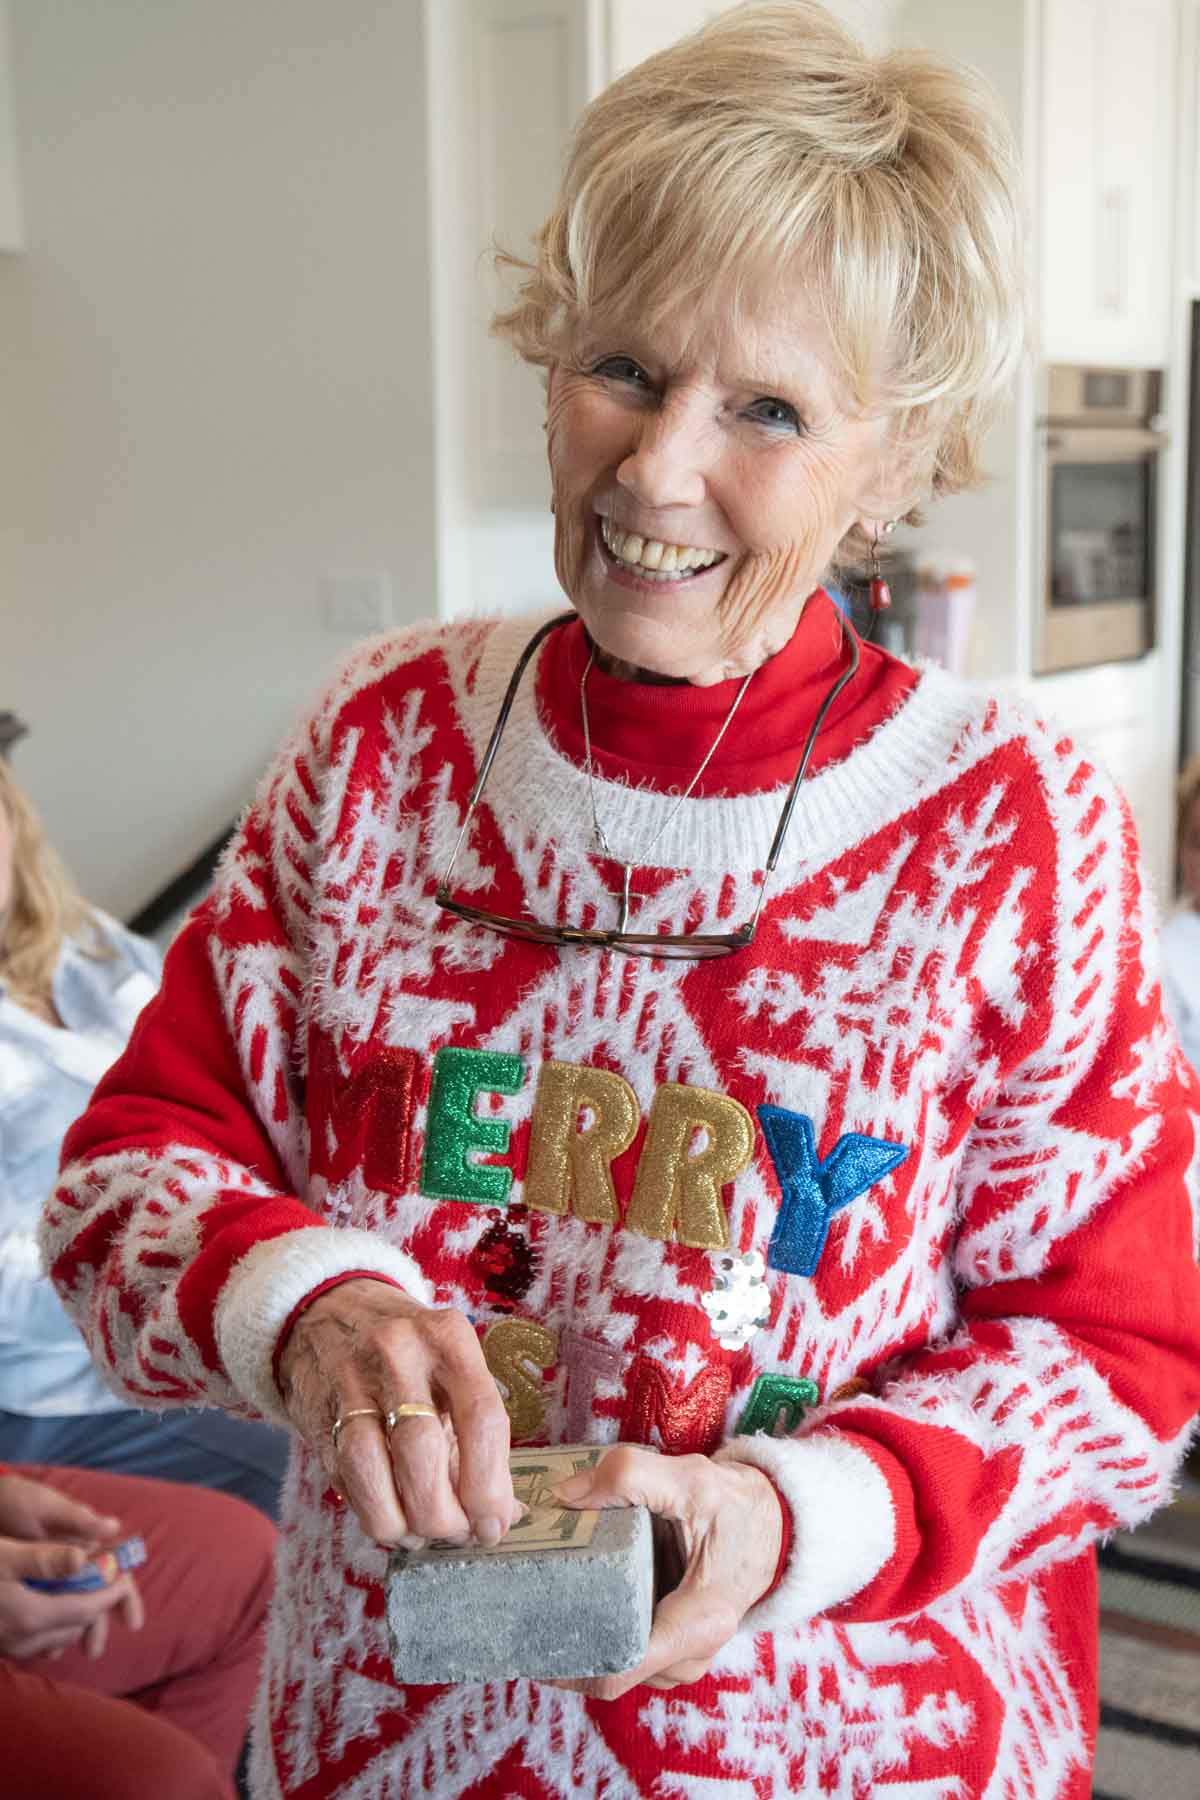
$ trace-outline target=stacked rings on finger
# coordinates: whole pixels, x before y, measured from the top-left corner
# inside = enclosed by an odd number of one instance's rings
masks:
[[[331,1438],[335,1456],[338,1450],[340,1434],[343,1428],[350,1420],[360,1417],[371,1416],[383,1419],[385,1415],[379,1407],[357,1407],[335,1417],[331,1428]]]
[[[441,1416],[437,1408],[428,1402],[402,1402],[383,1415],[385,1432],[390,1435],[395,1426],[403,1417],[429,1417],[437,1419]]]

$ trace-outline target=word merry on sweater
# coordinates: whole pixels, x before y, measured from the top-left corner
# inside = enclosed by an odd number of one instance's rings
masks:
[[[727,1249],[731,1233],[722,1190],[747,1168],[755,1151],[756,1127],[750,1112],[730,1095],[674,1082],[661,1084],[654,1095],[631,1198],[622,1222],[611,1165],[633,1143],[642,1120],[633,1088],[617,1072],[553,1060],[541,1067],[534,1103],[523,1199],[532,1209],[625,1228],[652,1238],[704,1249]],[[427,1198],[496,1207],[507,1205],[514,1169],[474,1158],[506,1155],[512,1129],[506,1120],[481,1116],[474,1110],[480,1093],[516,1095],[526,1083],[528,1064],[519,1054],[446,1046],[434,1058],[419,1188]],[[781,1192],[781,1205],[766,1257],[771,1268],[811,1276],[818,1266],[832,1216],[903,1162],[907,1146],[855,1132],[842,1135],[823,1162],[818,1156],[813,1122],[780,1106],[761,1105],[757,1112]],[[336,1087],[339,1165],[360,1162],[367,1182],[390,1193],[404,1191],[419,1058],[411,1048],[388,1048]]]

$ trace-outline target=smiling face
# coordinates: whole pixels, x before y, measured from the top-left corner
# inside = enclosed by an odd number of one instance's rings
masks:
[[[566,357],[551,368],[548,398],[548,440],[556,519],[555,559],[558,578],[606,663],[617,673],[643,673],[707,684],[747,673],[786,644],[847,529],[862,520],[872,533],[889,510],[879,491],[888,421],[862,415],[838,387],[831,348],[819,323],[802,308],[743,304],[736,314],[716,304],[645,333],[596,318],[582,320]]]

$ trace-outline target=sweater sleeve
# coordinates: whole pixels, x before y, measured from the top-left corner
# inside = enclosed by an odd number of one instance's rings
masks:
[[[810,1415],[798,1438],[739,1437],[717,1454],[760,1466],[782,1490],[795,1515],[793,1552],[779,1585],[746,1617],[750,1631],[787,1626],[819,1612],[847,1622],[894,1618],[922,1610],[962,1586],[1027,1579],[1117,1528],[1135,1526],[1168,1497],[1200,1400],[1200,1274],[1197,1269],[1196,1164],[1200,1089],[1163,1014],[1152,929],[1129,818],[1114,795],[1111,815],[1124,820],[1107,877],[1093,860],[1085,893],[1063,884],[1075,932],[1057,932],[1050,1024],[1034,1051],[1002,1072],[982,1101],[961,1157],[953,1261],[959,1319],[949,1336],[878,1369],[868,1389]],[[1084,907],[1113,921],[1111,936]]]
[[[285,1421],[271,1368],[281,1330],[308,1295],[340,1276],[375,1274],[428,1303],[433,1291],[412,1258],[369,1232],[329,1225],[308,1203],[308,1150],[304,1103],[303,996],[309,976],[304,913],[319,845],[321,742],[312,729],[280,759],[227,856],[213,893],[170,947],[160,992],[142,1013],[129,1044],[65,1139],[60,1180],[45,1209],[41,1229],[42,1258],[97,1361],[137,1406],[211,1405]]]

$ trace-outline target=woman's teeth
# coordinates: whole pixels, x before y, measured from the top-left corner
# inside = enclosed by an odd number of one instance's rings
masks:
[[[625,565],[652,579],[677,579],[682,575],[696,574],[722,560],[722,553],[713,550],[674,544],[665,544],[658,540],[646,539],[615,526],[605,517],[599,522],[603,541],[612,555]]]

